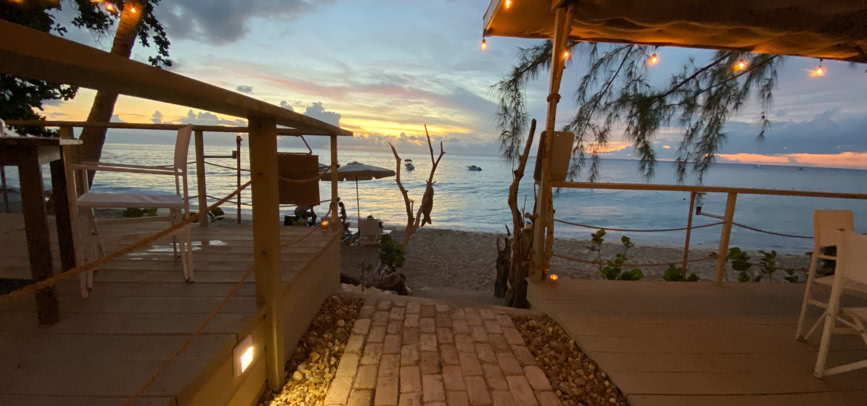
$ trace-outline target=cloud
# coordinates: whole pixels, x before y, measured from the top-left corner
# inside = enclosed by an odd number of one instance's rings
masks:
[[[322,103],[320,102],[315,102],[307,107],[303,114],[333,125],[338,126],[340,121],[341,115],[338,113],[331,111],[326,111]]]
[[[162,122],[162,117],[163,117],[161,112],[157,110],[158,111],[154,111],[151,121],[154,123],[158,124]]]
[[[291,111],[294,111],[293,107],[286,101],[284,100],[283,99],[280,103],[280,107]]]
[[[216,44],[223,44],[238,41],[249,31],[249,21],[253,18],[268,18],[286,21],[307,13],[325,4],[330,4],[334,1],[309,0],[174,0],[161,4],[157,9],[157,17],[166,25],[169,36],[172,40],[185,39],[194,39]]]
[[[237,91],[243,93],[251,93],[253,92],[253,88],[250,86],[244,85],[240,85],[236,87],[236,89]]]
[[[208,112],[202,112],[194,113],[193,110],[189,110],[186,116],[177,121],[184,123],[206,125],[220,125],[243,126],[247,125],[246,121],[241,119],[223,119],[212,113]]]
[[[861,152],[844,152],[836,154],[809,154],[805,153],[773,155],[751,154],[747,153],[727,154],[720,154],[719,156],[723,162],[757,164],[799,166],[808,166],[842,168],[850,168],[867,169],[867,153]]]

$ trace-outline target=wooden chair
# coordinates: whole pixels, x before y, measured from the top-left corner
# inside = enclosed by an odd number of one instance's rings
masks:
[[[867,235],[858,234],[851,231],[838,231],[837,244],[836,268],[832,283],[831,296],[824,317],[824,327],[814,374],[818,378],[828,375],[837,374],[867,367],[867,359],[826,369],[826,363],[832,334],[839,332],[836,326],[838,322],[846,326],[843,330],[854,329],[867,346],[867,330],[864,325],[867,320],[867,307],[840,307],[840,297],[843,291],[844,283],[848,281],[858,284],[867,284]]]
[[[84,175],[79,177],[83,182],[83,192],[78,199],[78,207],[84,210],[88,226],[82,227],[86,235],[82,238],[90,247],[89,253],[97,257],[104,255],[93,208],[145,208],[168,209],[170,214],[168,218],[171,225],[181,221],[190,214],[187,171],[187,157],[192,128],[188,125],[178,130],[172,165],[151,166],[133,165],[103,162],[84,162],[72,165],[73,169]],[[113,193],[91,192],[87,189],[86,170],[132,173],[146,175],[174,176],[176,193],[172,195],[137,193]],[[192,249],[192,232],[189,224],[174,233],[172,246],[175,257],[178,257],[177,237],[181,236],[180,258],[182,262],[184,276],[187,281],[193,281]],[[92,271],[86,275],[86,284],[82,285],[81,294],[85,299],[88,295],[87,289],[92,289],[93,282]]]
[[[815,322],[806,335],[802,335],[808,305],[813,305],[823,309],[827,308],[827,303],[810,297],[814,284],[830,286],[834,276],[816,277],[817,266],[819,259],[836,260],[835,256],[821,253],[823,248],[837,246],[838,230],[854,231],[854,224],[852,210],[814,210],[813,215],[814,237],[814,245],[804,295],[796,333],[796,339],[807,339],[815,332],[822,321],[821,317]]]

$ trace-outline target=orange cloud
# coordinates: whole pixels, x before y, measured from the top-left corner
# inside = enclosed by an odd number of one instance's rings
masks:
[[[867,169],[867,153],[857,152],[842,152],[837,154],[812,154],[802,153],[775,155],[767,155],[746,153],[728,154],[717,154],[720,158],[727,162],[740,163],[796,166],[807,166],[841,168]]]

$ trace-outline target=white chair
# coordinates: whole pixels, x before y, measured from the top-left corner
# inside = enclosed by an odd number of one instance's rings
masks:
[[[80,209],[84,209],[89,225],[82,228],[86,234],[83,239],[91,243],[89,251],[98,257],[104,255],[93,210],[97,208],[145,208],[168,209],[170,213],[169,220],[172,225],[181,221],[190,214],[189,203],[187,168],[187,157],[192,129],[189,125],[178,130],[174,154],[173,165],[148,166],[101,162],[83,162],[71,166],[74,170],[79,171],[83,193],[79,197],[77,202]],[[175,195],[166,195],[135,193],[112,193],[90,192],[87,185],[86,170],[132,173],[136,174],[174,176],[176,191]],[[175,257],[178,257],[177,236],[181,237],[180,255],[185,279],[189,282],[193,281],[192,251],[192,235],[189,223],[173,234],[173,250]],[[88,271],[81,289],[82,297],[86,298],[88,294],[87,289],[92,289],[93,281],[92,271]]]
[[[374,218],[359,219],[359,243],[363,245],[378,245],[382,235],[380,227],[380,221]]]
[[[843,291],[844,283],[867,284],[867,236],[848,231],[838,231],[837,246],[836,267],[831,290],[831,296],[824,318],[824,327],[814,374],[818,378],[828,375],[837,374],[867,367],[867,360],[863,360],[826,369],[827,358],[832,334],[853,329],[863,340],[867,346],[867,330],[864,325],[867,320],[867,307],[840,307],[840,297]],[[838,322],[844,325],[845,329],[837,329]]]
[[[836,260],[835,256],[821,253],[823,248],[837,246],[838,230],[854,231],[854,224],[852,210],[815,210],[813,214],[814,244],[803,300],[796,333],[796,339],[807,339],[816,331],[822,320],[821,316],[806,335],[802,335],[808,304],[816,306],[823,309],[827,308],[827,303],[810,297],[814,284],[829,286],[834,276],[816,277],[817,266],[819,259]]]

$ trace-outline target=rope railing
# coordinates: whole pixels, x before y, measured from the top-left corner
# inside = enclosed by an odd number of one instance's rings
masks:
[[[601,230],[623,232],[662,232],[683,231],[693,229],[697,229],[715,226],[723,224],[722,222],[711,223],[697,226],[662,229],[626,229],[594,226],[573,222],[558,219],[554,219],[555,222],[586,228]]]
[[[168,368],[172,364],[177,360],[180,356],[216,317],[228,303],[237,293],[243,284],[255,270],[255,262],[247,270],[241,279],[237,282],[229,293],[217,306],[209,316],[185,341],[181,346],[145,383],[133,396],[128,399],[125,405],[132,405]],[[304,240],[318,229],[312,228],[308,233],[296,239],[286,243],[281,244],[281,249]]]
[[[241,168],[233,167],[225,165],[217,164],[212,162],[206,161],[204,161],[205,164],[211,166],[223,168],[237,171],[239,170],[243,172],[250,172],[250,170],[245,168]]]
[[[555,253],[551,256],[571,261],[595,265],[602,265],[607,264],[607,261],[598,261],[586,260],[570,256]],[[661,263],[649,263],[627,264],[623,264],[620,266],[629,267],[644,267],[667,266],[681,262],[683,262],[679,260]],[[692,263],[712,260],[718,257],[714,254],[704,258],[688,260],[687,263]]]
[[[733,225],[753,231],[762,233],[784,237],[792,238],[809,239],[813,239],[813,236],[809,236],[790,234],[775,232],[761,229],[749,226],[736,222],[732,222]]]
[[[161,231],[155,233],[136,242],[88,263],[81,265],[26,286],[0,296],[0,306],[18,298],[33,296],[41,289],[52,287],[61,280],[70,279],[84,272],[92,270],[106,263],[150,244],[194,222],[199,221],[207,216],[210,211],[225,203],[251,184],[251,180],[243,185],[205,210],[193,216],[189,216],[183,220]]]

